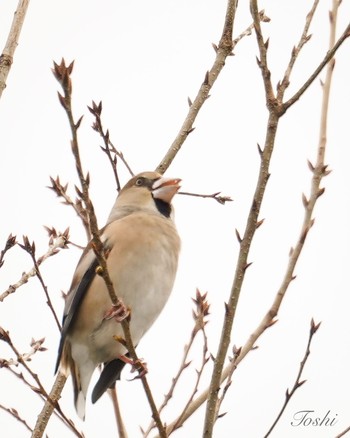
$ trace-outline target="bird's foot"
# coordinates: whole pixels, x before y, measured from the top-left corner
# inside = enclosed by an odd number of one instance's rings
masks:
[[[147,374],[148,372],[146,361],[145,363],[142,358],[137,359],[136,361],[126,356],[122,355],[118,358],[126,363],[131,365],[132,367],[131,372],[138,372],[138,374],[133,380],[138,379],[136,378],[141,378]]]
[[[124,303],[120,300],[119,300],[117,304],[113,305],[109,310],[105,312],[103,319],[108,320],[112,319],[113,318],[119,323],[129,317],[130,313],[130,309],[126,307]]]

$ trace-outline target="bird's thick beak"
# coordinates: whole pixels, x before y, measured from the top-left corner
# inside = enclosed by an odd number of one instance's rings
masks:
[[[177,178],[170,178],[162,177],[155,181],[152,187],[152,193],[155,198],[163,200],[165,202],[170,203],[175,194],[177,193],[180,188],[180,185],[181,179]]]

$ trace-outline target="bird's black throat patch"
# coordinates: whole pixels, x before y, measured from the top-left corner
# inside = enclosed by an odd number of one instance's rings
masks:
[[[154,201],[157,208],[160,213],[164,216],[168,218],[170,217],[171,213],[171,205],[168,203],[160,199],[154,198]]]

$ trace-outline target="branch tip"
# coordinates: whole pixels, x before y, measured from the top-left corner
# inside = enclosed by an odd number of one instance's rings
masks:
[[[235,228],[235,233],[238,241],[239,243],[240,244],[241,244],[243,239],[242,239],[238,230],[236,229]]]

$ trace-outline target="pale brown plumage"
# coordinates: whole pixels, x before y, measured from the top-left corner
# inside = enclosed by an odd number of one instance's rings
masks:
[[[180,246],[180,241],[172,218],[173,214],[171,200],[178,190],[180,180],[165,178],[155,172],[144,172],[131,179],[120,192],[101,235],[101,239],[108,250],[107,265],[117,295],[131,311],[130,328],[134,344],[137,345],[144,334],[151,326],[163,308],[171,292],[175,278]],[[113,336],[123,336],[121,325],[114,318],[107,320],[104,317],[112,304],[103,279],[96,274],[97,261],[89,244],[78,263],[66,301],[57,365],[64,374],[71,374],[73,379],[75,406],[80,417],[84,418],[86,394],[92,374],[100,363],[106,364],[92,394],[93,403],[97,400],[109,386],[113,386],[124,364],[119,358],[127,353],[126,348],[114,340]]]

